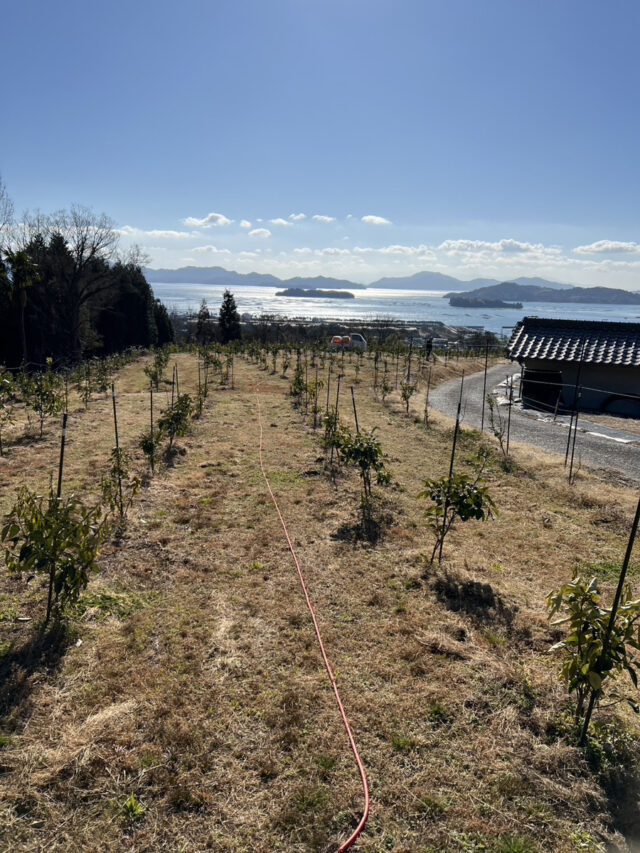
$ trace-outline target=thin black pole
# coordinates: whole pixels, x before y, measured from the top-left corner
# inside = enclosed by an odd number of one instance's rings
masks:
[[[360,433],[357,413],[355,397],[354,390],[353,386],[350,387],[351,392],[354,414],[356,430],[358,434]]]
[[[66,438],[66,432],[68,416],[68,412],[63,412],[62,429],[59,462],[57,489],[56,495],[58,499],[61,497],[63,470],[64,457]]]
[[[339,402],[340,386],[342,375],[339,371],[338,375],[337,388],[336,394],[335,409],[334,408],[335,416],[335,426],[337,429],[339,416],[338,413],[338,406]],[[333,441],[331,447],[330,461],[331,467],[333,463],[335,443],[334,445]]]
[[[619,578],[617,587],[603,642],[601,654],[601,659],[606,659],[609,643],[626,578],[626,576],[640,520],[640,500],[639,498],[625,555]],[[585,741],[591,716],[597,695],[597,692],[592,687],[590,699],[585,718],[579,745],[583,746]]]
[[[464,375],[464,370],[462,373],[460,391],[456,417],[450,462],[448,477],[448,483],[450,484],[453,474],[457,440],[459,431],[461,407],[463,393]],[[443,535],[446,528],[447,515],[449,506],[448,491],[445,500],[443,518]],[[444,535],[440,538],[438,560],[441,563],[444,537]]]
[[[337,389],[336,392],[335,407],[336,417],[338,414],[338,410],[340,391],[340,387],[342,376],[341,372],[338,375]]]
[[[428,408],[430,388],[431,378],[431,371],[432,369],[430,365],[428,372],[426,394],[425,399],[424,416],[425,426],[428,426]]]
[[[61,497],[62,479],[65,442],[66,438],[67,412],[63,412],[62,431],[59,462],[58,478],[56,498],[59,501]],[[44,626],[48,624],[51,613],[53,602],[54,585],[55,577],[55,562],[49,566],[49,575],[48,592],[47,607]]]
[[[572,483],[573,473],[573,469],[575,450],[577,435],[578,426],[579,408],[579,403],[581,396],[581,389],[579,389],[578,394],[578,400],[576,408],[574,430],[572,446],[570,466],[569,477],[569,482]]]
[[[325,411],[327,415],[329,410],[330,394],[330,390],[331,378],[332,366],[330,361],[328,365],[327,378],[327,390],[326,409]]]
[[[488,363],[488,356],[489,344],[487,338],[485,345],[484,379],[483,380],[482,406],[481,419],[481,431],[485,430],[484,429],[485,406],[486,392],[487,379]]]
[[[151,447],[150,460],[152,475],[154,474],[154,452],[155,448],[154,429],[154,422],[153,399],[153,382],[150,382],[150,433]]]
[[[507,430],[506,451],[507,457],[509,453],[510,433],[511,415],[513,400],[513,379],[512,377],[509,386],[509,402],[508,415]],[[509,381],[509,377],[507,375],[507,381]]]
[[[112,383],[112,398],[114,422],[115,440],[116,450],[117,470],[120,514],[121,518],[124,516],[121,471],[121,463],[118,431],[117,414],[115,388],[114,383]]]
[[[572,409],[571,412],[570,417],[569,432],[568,436],[566,449],[565,454],[564,467],[566,467],[568,461],[571,444],[573,424],[574,420],[575,409]]]
[[[574,389],[573,405],[570,419],[569,430],[569,435],[568,435],[564,466],[566,467],[569,455],[569,451],[571,446],[572,435],[571,431],[574,425],[574,417],[576,417],[577,411],[577,407],[578,389],[580,381],[582,367],[587,340],[585,337],[582,341],[580,356]]]

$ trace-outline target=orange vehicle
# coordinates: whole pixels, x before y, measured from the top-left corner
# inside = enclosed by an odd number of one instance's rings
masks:
[[[331,340],[331,349],[335,351],[355,349],[367,350],[367,343],[364,337],[357,333],[350,333],[352,334],[342,336],[338,335],[334,335]]]

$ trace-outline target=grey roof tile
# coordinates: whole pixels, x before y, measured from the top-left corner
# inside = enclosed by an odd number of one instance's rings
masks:
[[[579,321],[525,317],[514,329],[507,348],[510,357],[517,360],[535,359],[570,362],[579,362],[582,354],[583,363],[640,366],[640,324],[597,321]]]

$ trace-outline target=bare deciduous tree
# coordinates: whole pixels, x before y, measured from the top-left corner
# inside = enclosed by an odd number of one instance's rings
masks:
[[[8,234],[13,223],[14,209],[13,203],[9,196],[4,183],[0,174],[0,250],[3,248],[5,243],[9,241]]]
[[[114,221],[104,213],[98,214],[85,206],[73,205],[69,211],[61,210],[47,217],[38,212],[33,215],[27,214],[23,217],[21,243],[28,245],[39,235],[51,246],[52,241],[66,245],[67,255],[61,261],[55,272],[58,283],[65,295],[72,355],[78,361],[82,355],[82,336],[83,310],[88,303],[112,285],[108,263],[117,257],[118,236]]]

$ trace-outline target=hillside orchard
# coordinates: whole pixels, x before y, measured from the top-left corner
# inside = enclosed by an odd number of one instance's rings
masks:
[[[331,851],[347,838],[362,814],[362,791],[286,542],[260,473],[257,399],[262,409],[265,467],[295,544],[326,646],[369,778],[372,814],[356,848],[364,853],[447,851],[625,851],[638,830],[638,725],[627,702],[598,701],[585,749],[577,745],[576,702],[560,677],[566,628],[549,622],[546,599],[578,574],[596,578],[601,605],[611,602],[637,498],[633,489],[583,465],[569,485],[561,459],[512,443],[507,467],[496,436],[460,429],[452,482],[448,476],[454,425],[425,406],[425,388],[483,367],[484,357],[434,362],[415,354],[409,377],[404,352],[332,355],[323,350],[235,342],[228,349],[205,342],[198,350],[142,353],[78,369],[75,376],[42,376],[39,392],[20,386],[20,371],[0,374],[0,511],[7,520],[25,500],[33,512],[54,505],[60,455],[60,404],[69,411],[60,500],[100,512],[86,521],[95,536],[103,515],[110,519],[76,590],[47,607],[50,556],[31,566],[25,527],[4,521],[7,566],[0,578],[0,847],[14,851]],[[466,501],[454,524],[448,524],[441,561],[434,560],[434,505],[454,484]],[[120,454],[114,455],[114,408],[109,379],[115,383]],[[633,683],[611,674],[623,698],[634,699]],[[639,564],[632,558],[628,581],[637,589]],[[481,512],[472,486],[491,499]]]

